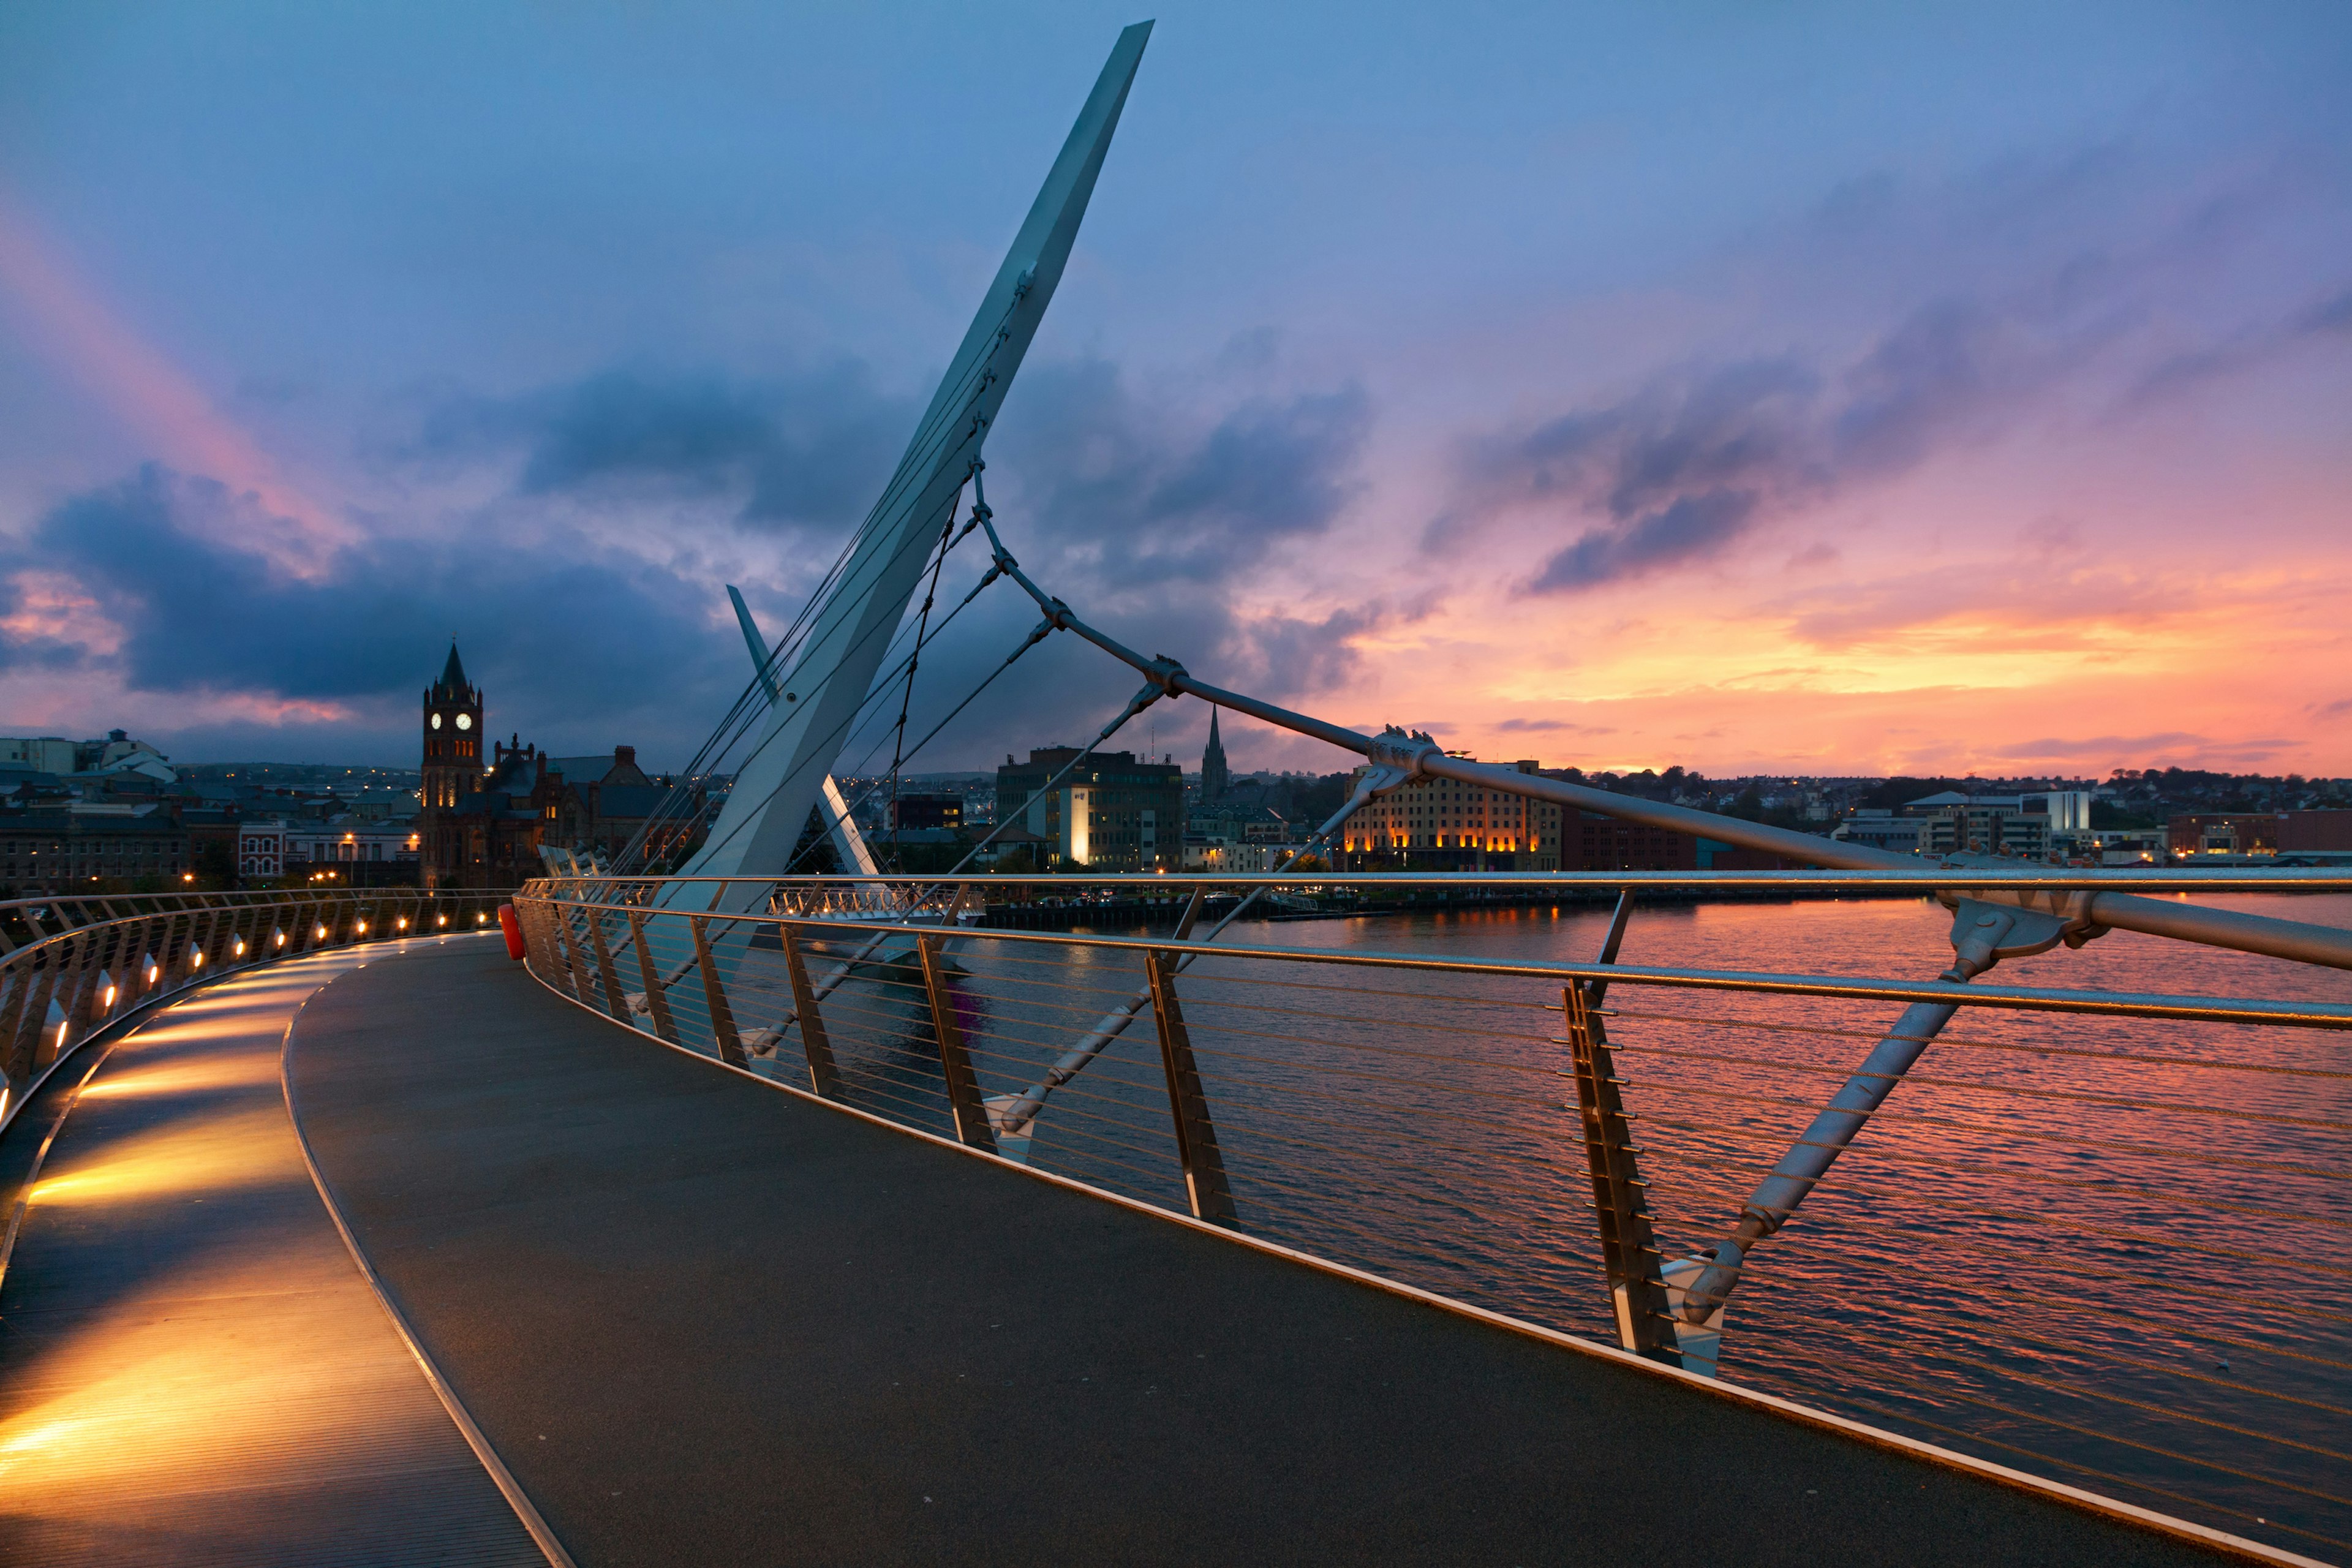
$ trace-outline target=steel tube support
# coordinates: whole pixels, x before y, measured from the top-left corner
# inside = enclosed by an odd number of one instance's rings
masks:
[[[1150,952],[1145,961],[1181,1165],[1194,1217],[1228,1227],[1237,1227],[1237,1214],[1174,984],[1176,955]]]
[[[981,1091],[954,1011],[953,999],[940,958],[942,938],[927,932],[918,937],[917,946],[947,1089],[959,1141],[993,1154],[998,1151]]]
[[[709,1016],[716,1047],[722,1060],[734,1067],[749,1067],[749,1058],[732,1018],[708,935],[706,918],[693,915],[689,920],[697,963],[700,970]]]
[[[1685,1321],[1696,1323],[1719,1311],[1737,1284],[1748,1248],[1782,1227],[1958,1010],[1955,1004],[1922,1004],[1911,1005],[1747,1200],[1731,1238],[1710,1249],[1710,1262],[1687,1287],[1681,1310]]]
[[[828,1100],[843,1098],[839,1078],[830,1043],[819,1010],[818,997],[808,975],[803,948],[792,922],[779,921],[778,927],[795,1007],[795,1018],[801,1034],[814,1092]]]
[[[600,984],[604,992],[606,1011],[618,1021],[626,1025],[632,1023],[603,926],[601,912],[592,910],[587,913],[586,921]]]

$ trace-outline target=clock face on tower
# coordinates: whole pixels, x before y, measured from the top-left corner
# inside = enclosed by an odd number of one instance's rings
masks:
[[[469,714],[461,713],[456,716],[456,725],[460,731],[469,730],[473,724]]]
[[[441,729],[442,723],[442,716],[437,712],[431,715],[430,720],[431,727],[436,730]]]

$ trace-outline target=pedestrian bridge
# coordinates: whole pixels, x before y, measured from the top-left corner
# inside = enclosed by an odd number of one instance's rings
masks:
[[[1696,1547],[1753,1562],[2187,1563],[2277,1552],[1400,1285],[880,1118],[602,1017],[514,963],[496,936],[405,936],[339,945],[232,973],[101,1031],[54,1072],[2,1139],[16,1217],[0,1290],[0,1558],[11,1563],[1618,1562]]]

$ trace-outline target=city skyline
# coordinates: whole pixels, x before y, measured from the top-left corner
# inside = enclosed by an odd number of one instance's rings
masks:
[[[2352,773],[2343,619],[2352,281],[2344,76],[2352,24],[2316,8],[2230,21],[2180,11],[1972,12],[1968,26],[1824,9],[1666,24],[1569,13],[1447,23],[1375,14],[1335,43],[1323,19],[1203,8],[1165,14],[1068,276],[991,450],[990,491],[1011,547],[1089,618],[1207,677],[1367,729],[1398,721],[1487,758],[1713,773],[2084,775],[2153,765]],[[674,26],[501,11],[372,18],[16,16],[0,60],[0,515],[9,729],[76,734],[123,724],[184,760],[404,761],[414,698],[454,630],[492,700],[488,723],[573,752],[634,741],[657,766],[679,765],[746,676],[720,584],[740,581],[765,624],[783,626],[887,472],[922,390],[1122,13],[1093,7],[1005,31],[947,15],[918,38],[878,20],[711,10]],[[937,772],[1093,731],[1132,683],[1056,643],[920,762]],[[1227,715],[1227,741],[1258,767],[1330,770],[1339,756]],[[983,599],[942,661],[993,659],[1032,617]],[[1160,750],[1198,756],[1209,714],[1184,702],[1156,710]]]

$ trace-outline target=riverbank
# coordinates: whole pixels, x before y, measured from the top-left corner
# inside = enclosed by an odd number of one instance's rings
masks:
[[[1279,922],[1357,920],[1439,912],[1520,908],[1607,908],[1614,904],[1618,891],[1603,886],[1558,889],[1439,889],[1389,897],[1308,899],[1298,895],[1270,895],[1253,908],[1250,918]],[[1069,931],[1082,927],[1172,928],[1181,917],[1186,898],[1106,900],[1055,900],[988,905],[977,924],[982,928]],[[1706,904],[1769,904],[1859,900],[1916,901],[1925,895],[1906,890],[1693,888],[1641,889],[1635,893],[1636,905],[1644,907]],[[1221,893],[1207,900],[1201,919],[1205,925],[1232,912],[1239,897]]]

